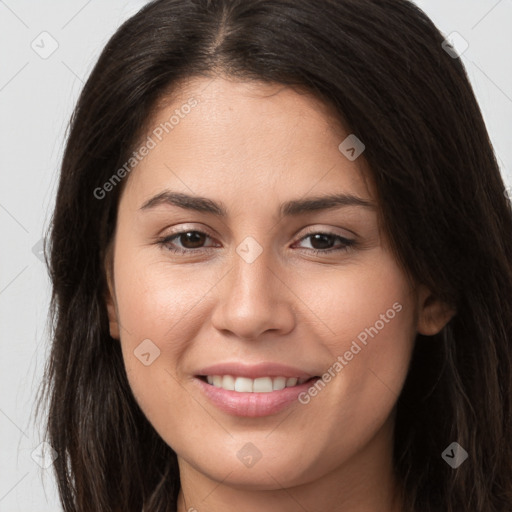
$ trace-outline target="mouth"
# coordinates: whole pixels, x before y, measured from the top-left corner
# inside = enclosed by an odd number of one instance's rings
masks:
[[[320,377],[297,377],[271,376],[252,378],[226,374],[228,375],[196,375],[194,381],[205,398],[221,411],[232,416],[254,418],[272,416],[295,404],[299,405],[299,396],[307,391]]]

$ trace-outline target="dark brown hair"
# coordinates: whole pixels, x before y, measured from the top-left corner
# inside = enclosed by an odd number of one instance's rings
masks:
[[[428,338],[418,335],[409,374],[398,403],[394,452],[395,469],[404,489],[408,512],[499,512],[512,510],[512,213],[485,125],[461,61],[442,49],[443,36],[419,8],[405,0],[156,0],[124,23],[109,41],[85,85],[71,120],[49,240],[49,269],[53,285],[52,308],[52,349],[41,399],[49,402],[48,440],[60,456],[54,463],[62,504],[66,512],[147,511],[175,511],[179,482],[176,454],[157,434],[136,404],[127,381],[119,342],[110,338],[104,297],[105,283],[104,253],[115,228],[120,185],[99,200],[94,194],[130,156],[154,108],[179,81],[199,75],[212,77],[220,73],[243,80],[252,79],[303,88],[324,101],[366,145],[364,154],[378,193],[382,218],[398,261],[415,282],[422,283],[458,312],[440,334]],[[455,440],[469,453],[469,460],[455,470],[445,463],[440,453]]]

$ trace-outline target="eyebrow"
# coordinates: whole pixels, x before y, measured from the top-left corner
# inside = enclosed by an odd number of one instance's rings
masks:
[[[332,194],[287,201],[280,206],[280,216],[297,216],[304,213],[322,210],[332,209],[349,206],[357,206],[376,210],[376,205],[372,202],[351,194]],[[140,210],[148,210],[163,205],[177,206],[183,209],[212,214],[221,217],[227,217],[227,208],[222,204],[201,196],[194,196],[183,193],[166,190],[156,195],[148,200],[141,206]]]

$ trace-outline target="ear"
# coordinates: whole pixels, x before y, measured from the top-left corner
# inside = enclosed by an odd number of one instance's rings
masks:
[[[423,284],[418,291],[418,317],[417,332],[423,335],[431,336],[440,332],[456,313],[456,311],[431,293]]]
[[[113,268],[113,252],[110,246],[107,250],[106,256],[104,260],[105,273],[106,273],[107,288],[104,294],[105,306],[106,304],[109,323],[109,329],[111,337],[118,340],[120,339],[120,333],[118,315],[117,306],[115,298],[115,292]]]

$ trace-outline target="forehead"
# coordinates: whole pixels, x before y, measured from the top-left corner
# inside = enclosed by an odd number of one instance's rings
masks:
[[[196,77],[181,83],[159,101],[148,122],[139,146],[147,143],[151,148],[129,177],[128,192],[143,196],[172,185],[203,195],[222,193],[228,201],[230,193],[236,197],[273,192],[280,196],[289,192],[291,187],[301,196],[309,191],[350,192],[369,198],[373,196],[364,157],[351,162],[337,148],[350,134],[338,117],[325,103],[307,92],[279,84],[256,81],[240,81],[224,78]]]

